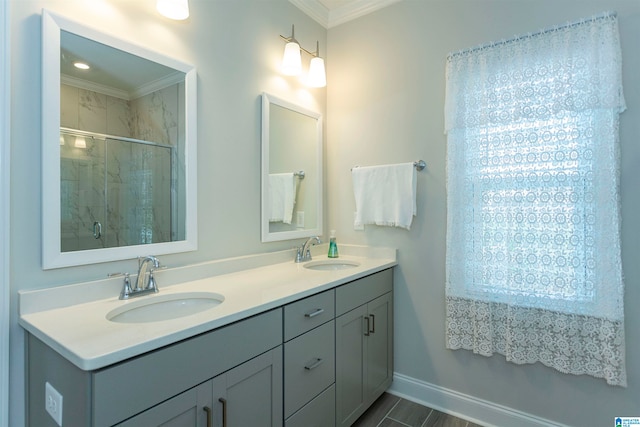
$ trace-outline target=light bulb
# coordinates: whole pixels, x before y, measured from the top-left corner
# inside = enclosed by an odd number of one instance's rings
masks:
[[[326,78],[324,61],[321,57],[315,57],[311,59],[308,78],[308,85],[312,87],[326,87]]]
[[[283,57],[282,66],[282,73],[286,75],[295,76],[301,74],[301,59],[300,46],[294,41],[290,41],[285,45],[285,49]]]

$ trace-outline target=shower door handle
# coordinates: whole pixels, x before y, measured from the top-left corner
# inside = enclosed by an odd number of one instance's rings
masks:
[[[99,221],[95,221],[93,224],[93,236],[95,239],[99,239],[101,237],[102,233],[102,226],[100,222]]]

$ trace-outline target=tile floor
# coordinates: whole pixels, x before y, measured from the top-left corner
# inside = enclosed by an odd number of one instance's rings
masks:
[[[384,393],[351,427],[482,427],[477,424],[431,409],[387,393]]]

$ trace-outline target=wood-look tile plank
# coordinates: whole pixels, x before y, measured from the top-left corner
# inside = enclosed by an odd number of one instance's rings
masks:
[[[384,392],[374,403],[351,427],[376,427],[400,400],[399,397]]]
[[[390,418],[386,418],[376,427],[407,427],[407,425],[396,421]]]
[[[428,418],[432,410],[416,403],[403,399],[402,398],[389,414],[388,417],[405,425],[412,427],[421,427]]]
[[[423,427],[467,427],[468,423],[467,421],[438,411],[436,410],[432,410],[431,414],[423,425]]]

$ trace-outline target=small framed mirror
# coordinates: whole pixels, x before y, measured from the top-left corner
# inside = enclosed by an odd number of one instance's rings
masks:
[[[323,181],[322,176],[322,115],[267,93],[262,93],[262,131],[261,220],[262,242],[268,242],[302,238],[322,234],[323,225],[322,218]]]
[[[136,45],[44,10],[42,18],[43,54],[42,90],[43,268],[47,269],[126,259],[149,254],[158,255],[197,250],[196,184],[196,71],[193,66]]]

